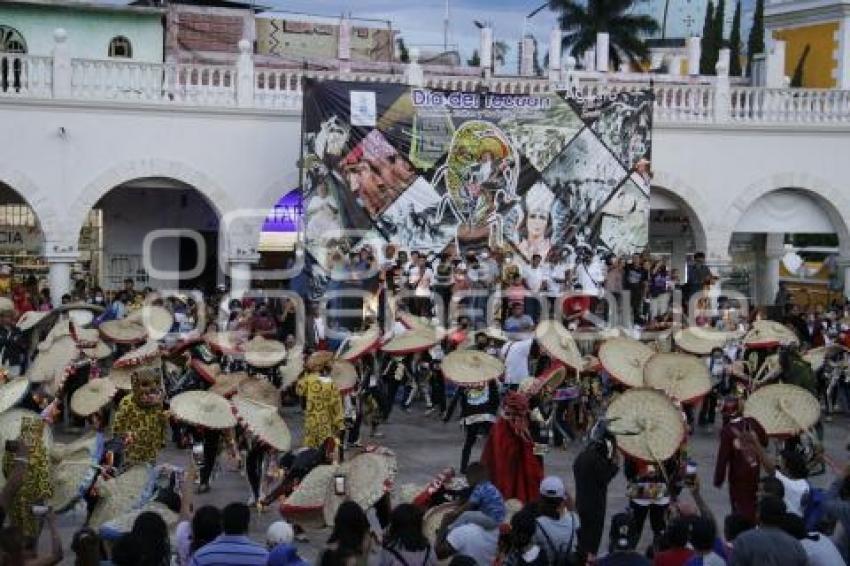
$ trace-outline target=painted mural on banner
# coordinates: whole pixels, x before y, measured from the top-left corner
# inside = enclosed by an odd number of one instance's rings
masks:
[[[432,90],[396,84],[307,81],[304,91],[302,174],[306,249],[318,269],[327,273],[341,257],[370,245],[376,253],[389,242],[400,250],[433,252],[499,248],[527,262],[538,253],[547,264],[572,266],[600,261],[608,255],[639,252],[647,246],[651,147],[652,95],[649,90],[624,92],[598,99],[576,98],[567,93],[509,94]]]

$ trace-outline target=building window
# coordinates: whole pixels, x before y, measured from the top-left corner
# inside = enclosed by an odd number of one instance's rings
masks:
[[[27,51],[26,43],[22,35],[15,29],[11,27],[3,25],[0,25],[0,52],[17,53],[26,53]]]
[[[132,49],[130,41],[125,36],[118,36],[110,40],[108,57],[121,58],[132,58]]]

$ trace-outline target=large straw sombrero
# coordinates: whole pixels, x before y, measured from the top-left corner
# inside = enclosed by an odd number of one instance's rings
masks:
[[[816,372],[822,368],[825,362],[826,358],[831,357],[840,352],[850,352],[850,349],[847,348],[839,344],[833,344],[829,345],[810,349],[803,354],[802,358],[811,365],[813,371]]]
[[[107,358],[112,355],[112,349],[107,343],[101,340],[97,340],[93,347],[80,348],[80,352],[84,354],[87,358],[97,360],[102,360]]]
[[[367,353],[377,346],[380,340],[380,328],[374,325],[373,327],[360,334],[355,334],[349,337],[347,342],[339,353],[338,357],[342,360],[350,362],[355,361],[363,355]]]
[[[758,320],[753,323],[753,328],[743,337],[743,344],[748,348],[756,349],[761,348],[769,348],[778,346],[782,344],[798,344],[799,340],[794,331],[779,322],[768,320]]]
[[[102,475],[95,485],[99,497],[88,523],[91,527],[98,528],[103,524],[141,506],[142,493],[149,480],[149,468],[145,465],[137,465],[127,470],[120,475],[110,479],[104,479]]]
[[[746,401],[744,407],[744,416],[753,418],[762,426],[766,434],[772,436],[787,436],[799,434],[815,425],[820,417],[820,405],[816,397],[803,388],[789,384],[772,384],[761,387],[754,391]]]
[[[76,450],[66,454],[56,465],[52,466],[51,477],[53,488],[53,494],[48,503],[53,509],[60,510],[66,508],[79,499],[81,495],[81,490],[88,486],[94,479],[94,472],[92,458],[93,453],[87,448],[81,447]]]
[[[26,331],[32,329],[44,320],[49,314],[48,312],[40,311],[26,311],[18,320],[16,326],[22,331]]]
[[[296,383],[296,382],[304,370],[303,358],[299,356],[300,357],[290,358],[285,365],[278,368],[278,372],[281,377],[281,389],[287,389]]]
[[[291,434],[283,418],[279,415],[276,407],[258,403],[250,399],[245,399],[237,396],[233,401],[239,420],[248,430],[262,441],[280,452],[288,452],[291,447]]]
[[[342,395],[349,393],[356,388],[358,377],[355,366],[350,362],[342,360],[335,360],[332,366],[332,370],[330,376]]]
[[[460,386],[478,386],[500,377],[505,371],[504,365],[499,359],[483,352],[472,350],[457,350],[447,355],[443,360],[441,366],[442,373],[446,379]]]
[[[0,312],[15,312],[15,307],[13,302],[10,298],[6,297],[0,297]]]
[[[71,322],[69,325],[69,331],[79,348],[93,348],[100,340],[100,335],[97,329],[91,328],[83,328]]]
[[[9,440],[15,440],[20,439],[22,419],[27,418],[37,420],[41,418],[39,414],[33,411],[19,408],[12,408],[0,414],[0,442],[4,443]],[[43,443],[48,452],[53,443],[52,432],[52,427],[44,425],[43,430]]]
[[[612,338],[602,343],[599,350],[599,361],[613,379],[629,387],[641,387],[644,383],[643,379],[644,365],[654,353],[653,349],[639,341],[628,338]]]
[[[246,381],[254,379],[245,372],[237,372],[233,373],[223,373],[218,376],[212,385],[209,390],[224,397],[229,398],[236,393],[240,384]]]
[[[28,380],[24,378],[18,378],[0,386],[0,413],[1,413],[11,408],[22,400],[28,391],[30,384]]]
[[[43,340],[38,344],[37,349],[40,352],[48,350],[56,342],[63,338],[71,336],[70,324],[68,320],[59,320],[52,326]]]
[[[224,397],[207,391],[188,391],[177,395],[170,400],[170,410],[172,415],[179,420],[211,429],[219,430],[232,428],[237,423],[229,403]]]
[[[712,328],[691,326],[678,331],[673,336],[675,345],[681,350],[691,354],[700,355],[709,355],[714,348],[722,348],[731,337],[730,333]]]
[[[82,436],[69,443],[63,443],[57,442],[52,445],[50,449],[50,458],[52,463],[56,464],[63,460],[69,459],[73,453],[83,451],[88,453],[94,455],[97,443],[97,436],[95,432],[90,432]]]
[[[193,358],[190,363],[190,367],[205,381],[209,383],[215,383],[215,382],[221,374],[221,366],[217,363],[208,364],[197,358]]]
[[[128,391],[132,389],[131,373],[137,368],[115,368],[111,368],[107,377],[110,380],[115,384],[118,389]]]
[[[414,315],[408,312],[402,312],[398,314],[399,319],[405,327],[411,330],[420,329],[432,329],[433,325],[430,319]]]
[[[334,465],[319,465],[311,470],[302,480],[295,489],[284,501],[281,505],[281,512],[285,517],[287,513],[301,513],[311,511],[321,510],[324,504],[326,494],[338,467]]]
[[[101,323],[98,328],[101,334],[106,341],[122,344],[136,344],[144,342],[147,337],[147,331],[145,327],[140,324],[124,319],[118,320],[111,320]]]
[[[538,393],[545,388],[551,391],[559,387],[567,378],[567,371],[565,367],[560,365],[556,365],[549,368],[545,371],[539,377],[534,380],[534,384],[529,393],[533,395]]]
[[[692,355],[680,353],[659,353],[652,356],[646,363],[644,369],[644,381],[646,386],[663,391],[672,398],[686,404],[697,400],[707,394],[711,388],[711,381],[707,364],[701,359]]]
[[[438,533],[444,519],[447,514],[454,511],[458,508],[459,504],[455,502],[449,502],[430,508],[425,514],[423,518],[423,532],[432,544],[436,544]]]
[[[79,416],[86,417],[98,411],[111,402],[111,401],[119,389],[111,379],[103,379],[97,378],[90,381],[76,390],[72,396],[70,404],[72,411]]]
[[[242,381],[238,386],[236,393],[238,398],[243,399],[247,399],[261,404],[276,407],[280,404],[280,391],[270,382],[263,378],[250,378]]]
[[[64,380],[66,368],[72,365],[79,356],[79,351],[75,342],[68,334],[54,340],[50,346],[38,353],[26,374],[28,379],[33,383],[60,382]]]
[[[392,452],[387,451],[383,453],[369,452],[360,454],[339,466],[336,473],[346,475],[347,492],[343,497],[335,494],[333,489],[329,489],[325,499],[323,511],[326,524],[332,525],[339,505],[345,498],[352,500],[365,509],[375,505],[391,488],[397,472],[397,464],[395,456]]]
[[[258,368],[266,368],[273,367],[280,364],[286,357],[286,349],[283,343],[275,340],[268,339],[258,336],[243,345],[243,349],[245,362],[251,366]]]
[[[417,327],[392,338],[381,347],[384,352],[393,355],[404,355],[424,351],[429,349],[439,342],[442,338],[435,328]]]
[[[672,400],[663,393],[654,389],[644,388],[636,388],[628,390],[614,398],[606,411],[606,419],[610,422],[609,430],[617,436],[617,443],[621,450],[630,456],[649,463],[661,463],[675,454],[685,437],[685,423],[681,412],[675,405]]]
[[[101,536],[107,533],[114,535],[125,534],[131,532],[134,524],[139,515],[148,512],[159,514],[170,531],[179,523],[180,516],[172,511],[165,505],[155,501],[151,501],[142,506],[141,508],[124,513],[117,517],[106,522],[101,525]]]
[[[118,368],[127,367],[131,367],[148,364],[161,356],[161,351],[157,342],[152,340],[139,347],[126,353],[114,362],[113,366]]]
[[[571,334],[558,322],[551,320],[547,320],[540,323],[535,330],[535,338],[542,349],[551,357],[567,365],[577,371],[580,371],[583,365],[580,352]]]
[[[210,348],[217,352],[225,354],[237,354],[241,352],[240,346],[245,342],[243,335],[236,332],[208,332],[202,338]]]
[[[161,306],[149,305],[143,307],[127,316],[127,320],[140,325],[146,329],[149,338],[153,340],[159,340],[169,333],[174,323],[174,318],[171,312]]]

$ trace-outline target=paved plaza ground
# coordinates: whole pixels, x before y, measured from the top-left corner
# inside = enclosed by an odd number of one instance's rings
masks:
[[[381,429],[387,435],[380,441],[397,453],[399,468],[398,485],[410,482],[424,485],[439,471],[448,466],[459,467],[460,449],[463,437],[461,428],[454,422],[445,424],[435,416],[424,416],[424,406],[415,405],[411,412],[394,411],[388,424]],[[725,487],[719,490],[711,486],[719,425],[716,431],[699,430],[690,437],[689,454],[697,461],[704,497],[719,520],[728,513],[729,505]],[[196,507],[208,503],[223,506],[232,501],[246,501],[249,494],[248,481],[237,472],[226,470],[216,478],[211,493],[196,496]],[[847,460],[849,456],[845,449],[850,418],[839,416],[825,426],[826,452],[839,462]],[[546,457],[546,474],[559,474],[573,491],[572,463],[581,446],[574,442],[567,450],[556,449]],[[626,507],[627,501],[624,494],[625,482],[622,472],[611,482],[608,499],[608,517]],[[250,535],[257,541],[263,541],[266,526],[280,517],[274,508],[262,514],[254,514]],[[312,562],[328,536],[327,530],[309,532],[310,543],[299,544],[301,555]],[[66,555],[65,564],[73,564],[73,557],[70,553],[70,541],[79,518],[68,515],[59,518]],[[301,439],[302,412],[296,407],[284,408],[285,418],[292,430],[294,441]],[[170,447],[162,455],[162,459],[180,465],[185,465],[190,453]],[[831,472],[811,479],[815,485],[825,484],[832,479]],[[648,541],[648,524],[645,528],[642,546]],[[473,460],[479,454],[482,444],[478,444],[473,454]],[[48,538],[44,536],[41,545],[45,548]]]

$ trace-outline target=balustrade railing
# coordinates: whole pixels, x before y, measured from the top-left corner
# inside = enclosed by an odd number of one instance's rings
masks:
[[[78,100],[109,101],[143,104],[173,104],[189,106],[238,107],[274,110],[300,110],[304,79],[405,83],[406,77],[398,74],[356,73],[258,67],[250,60],[232,65],[208,65],[58,58],[0,52],[0,98],[69,98]],[[596,97],[652,87],[655,94],[654,106],[656,123],[841,124],[850,124],[850,91],[752,87],[730,82],[728,77],[677,77],[663,77],[635,74],[570,72],[560,82],[538,77],[488,77],[425,75],[423,84],[426,88],[490,92],[506,94],[539,94],[567,88],[578,96]]]

